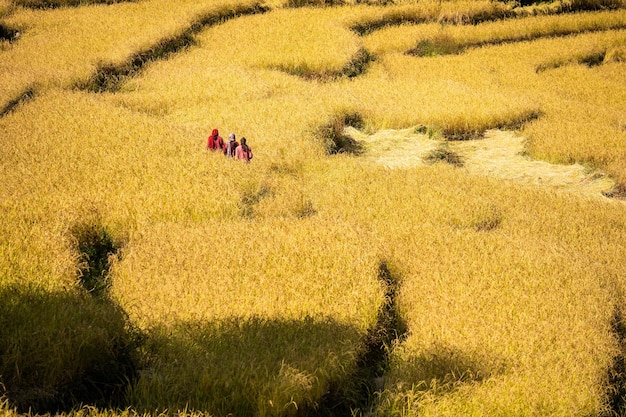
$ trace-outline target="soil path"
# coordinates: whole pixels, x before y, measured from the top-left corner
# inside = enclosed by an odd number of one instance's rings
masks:
[[[482,139],[467,141],[447,142],[449,150],[461,156],[464,163],[461,169],[472,175],[483,175],[520,183],[553,188],[608,200],[602,193],[611,190],[615,185],[614,181],[599,171],[591,172],[582,165],[560,165],[532,159],[524,155],[525,145],[525,138],[510,131],[488,130]],[[364,158],[392,169],[412,168],[426,165],[423,159],[433,150],[438,148],[444,141],[431,139],[426,135],[417,133],[411,128],[400,130],[384,130],[368,135],[353,128],[347,128],[345,133],[365,146]]]

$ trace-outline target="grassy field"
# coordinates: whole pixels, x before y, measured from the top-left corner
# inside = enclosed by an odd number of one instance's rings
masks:
[[[0,2],[0,151],[0,413],[13,417],[46,413],[64,416],[325,416],[336,415],[433,416],[626,416],[625,322],[626,230],[626,20],[623,2],[606,0],[518,5],[487,1],[334,3],[328,2],[184,1],[145,0],[132,2]],[[204,149],[213,128],[247,138],[255,158],[247,165]]]

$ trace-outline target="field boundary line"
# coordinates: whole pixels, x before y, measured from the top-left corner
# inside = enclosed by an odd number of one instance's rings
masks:
[[[119,91],[124,82],[138,75],[149,63],[166,59],[182,50],[195,44],[194,35],[207,28],[241,16],[266,13],[269,9],[257,2],[251,5],[241,5],[234,8],[225,8],[216,12],[209,13],[196,19],[187,28],[182,30],[179,34],[164,38],[158,41],[151,46],[132,55],[125,61],[120,63],[101,63],[95,73],[86,80],[75,83],[75,89],[98,93]]]

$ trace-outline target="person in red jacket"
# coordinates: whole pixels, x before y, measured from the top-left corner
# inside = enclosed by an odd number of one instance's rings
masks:
[[[212,134],[208,137],[206,149],[214,151],[220,149],[218,150],[223,150],[224,148],[224,143],[223,139],[219,134],[218,129],[213,129]]]
[[[236,158],[248,162],[253,158],[253,156],[251,148],[247,145],[245,137],[241,137],[241,144],[236,148],[235,155]]]

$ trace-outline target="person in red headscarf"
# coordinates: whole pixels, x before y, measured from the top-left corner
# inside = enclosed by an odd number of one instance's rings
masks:
[[[219,134],[218,129],[213,129],[213,130],[210,136],[208,137],[206,149],[214,151],[217,150],[223,150],[224,148],[224,143],[223,139]]]

